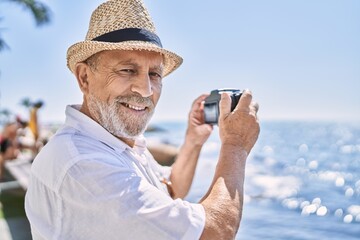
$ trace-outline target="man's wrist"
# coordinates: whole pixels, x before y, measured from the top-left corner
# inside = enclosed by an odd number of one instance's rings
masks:
[[[194,134],[194,130],[192,130],[188,128],[186,132],[185,139],[185,143],[183,144],[187,144],[191,146],[189,147],[200,148],[202,147],[204,143],[203,141],[199,141],[199,136],[198,138],[197,134]]]
[[[251,149],[246,148],[245,146],[236,141],[232,140],[224,140],[226,141],[222,141],[221,144],[222,148],[229,150],[233,152],[237,152],[242,155],[245,154],[246,156],[246,158],[249,154]]]
[[[201,147],[202,149],[203,143],[198,142],[196,138],[197,137],[187,136],[185,137],[184,146],[185,146],[192,149],[199,149],[200,151]]]

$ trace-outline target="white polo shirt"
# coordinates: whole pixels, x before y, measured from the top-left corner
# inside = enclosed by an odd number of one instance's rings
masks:
[[[133,149],[116,138],[94,121],[79,111],[79,106],[68,106],[66,110],[66,123],[51,139],[37,156],[32,165],[32,175],[25,199],[25,210],[31,225],[33,239],[95,240],[124,239],[199,239],[205,224],[205,213],[201,204],[195,204],[179,199],[173,200],[169,195],[164,184],[159,181],[161,176],[169,178],[171,168],[160,166],[153,158],[146,148],[144,138],[138,138]]]

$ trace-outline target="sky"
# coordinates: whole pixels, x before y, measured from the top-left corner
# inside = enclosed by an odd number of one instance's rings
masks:
[[[248,0],[196,1],[144,0],[156,27],[164,47],[175,52],[185,59],[182,66],[163,80],[163,92],[152,121],[177,120],[186,120],[192,101],[201,94],[208,93],[214,89],[227,87],[252,90],[254,98],[260,105],[259,118],[266,120],[346,121],[360,122],[360,0]],[[84,40],[92,11],[103,1],[96,0],[57,1],[53,0],[43,0],[51,10],[52,22],[48,25],[37,28],[31,15],[18,5],[0,0],[0,35],[11,49],[0,52],[0,109],[6,108],[26,119],[28,114],[25,108],[20,105],[20,101],[27,97],[34,101],[41,100],[46,104],[39,110],[39,120],[44,123],[65,121],[65,105],[82,103],[82,95],[75,78],[66,67],[66,50],[74,43]]]

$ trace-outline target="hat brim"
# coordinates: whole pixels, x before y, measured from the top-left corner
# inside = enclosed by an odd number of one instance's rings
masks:
[[[139,41],[129,41],[113,43],[109,42],[91,41],[83,41],[73,45],[68,49],[67,54],[67,65],[71,72],[75,73],[75,67],[77,63],[84,61],[93,55],[99,52],[106,50],[125,50],[129,51],[134,50],[140,50],[148,51],[157,52],[163,55],[164,59],[164,77],[168,75],[176,69],[182,64],[183,60],[180,56],[170,51],[164,49],[154,44],[149,42]]]

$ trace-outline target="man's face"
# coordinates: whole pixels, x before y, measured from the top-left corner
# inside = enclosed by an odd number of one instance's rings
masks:
[[[84,92],[86,104],[91,117],[116,137],[133,139],[144,132],[161,94],[163,67],[163,59],[161,55],[157,53],[145,51],[125,51],[115,50],[100,52],[95,62],[95,66],[89,68],[92,70],[89,76],[88,92]]]

